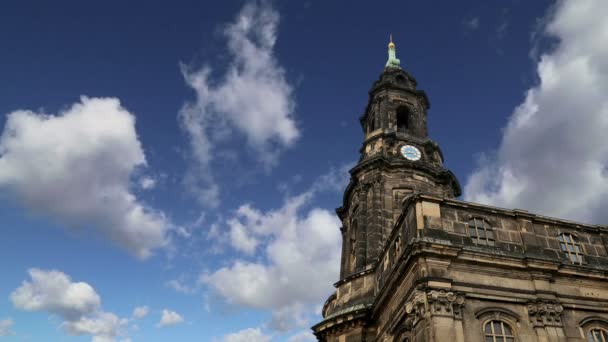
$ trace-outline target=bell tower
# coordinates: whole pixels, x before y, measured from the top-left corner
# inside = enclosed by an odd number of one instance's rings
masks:
[[[369,269],[375,263],[398,216],[401,212],[403,201],[411,193],[427,193],[447,197],[456,197],[460,195],[460,185],[452,172],[443,168],[443,158],[439,145],[429,138],[427,126],[427,114],[430,104],[425,92],[416,88],[417,83],[413,76],[401,67],[400,61],[396,56],[396,47],[391,38],[388,48],[388,58],[385,67],[378,80],[374,82],[369,92],[369,99],[363,114],[359,119],[364,133],[364,140],[360,150],[360,158],[358,163],[351,171],[351,180],[345,192],[342,206],[336,210],[342,222],[343,245],[340,278],[344,279]]]

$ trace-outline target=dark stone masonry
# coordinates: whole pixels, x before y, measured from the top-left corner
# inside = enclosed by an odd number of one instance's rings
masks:
[[[537,215],[523,210],[512,210],[456,200],[462,191],[454,174],[443,167],[443,157],[439,146],[427,136],[427,114],[430,104],[426,94],[416,88],[416,80],[406,71],[400,68],[391,42],[387,66],[370,90],[368,103],[360,120],[365,135],[359,162],[351,171],[351,180],[345,191],[342,206],[336,210],[342,224],[343,247],[339,281],[335,284],[336,290],[327,300],[323,309],[323,320],[312,328],[318,340],[328,342],[443,342],[541,342],[608,341],[608,226],[584,224]]]

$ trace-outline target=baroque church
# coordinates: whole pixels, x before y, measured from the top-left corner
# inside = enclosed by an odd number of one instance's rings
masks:
[[[342,223],[342,253],[339,279],[335,284],[336,290],[325,302],[322,312],[323,320],[312,327],[318,341],[327,342],[579,342],[608,342],[608,226],[585,224],[543,216],[523,210],[506,209],[457,200],[462,190],[454,174],[443,167],[444,158],[440,148],[427,134],[427,114],[430,103],[424,91],[418,90],[415,78],[401,67],[392,39],[387,49],[389,57],[382,73],[369,92],[369,101],[360,120],[364,133],[359,162],[350,172],[351,178],[344,194],[342,206],[335,210]]]

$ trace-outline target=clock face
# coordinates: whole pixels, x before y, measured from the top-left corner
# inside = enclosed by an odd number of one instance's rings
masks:
[[[402,146],[400,151],[405,158],[412,161],[416,161],[420,159],[421,157],[421,153],[419,149],[413,146],[409,145],[406,145]]]

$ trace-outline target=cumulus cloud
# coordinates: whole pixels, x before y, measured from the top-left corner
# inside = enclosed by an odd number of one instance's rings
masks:
[[[608,221],[608,213],[605,209],[608,205],[608,146],[605,142],[605,134],[608,128],[608,46],[604,42],[608,41],[608,2],[601,0],[559,1],[546,21],[545,34],[558,40],[558,44],[549,52],[542,55],[537,66],[539,83],[528,90],[524,102],[516,108],[504,130],[501,144],[495,156],[487,156],[476,171],[469,177],[465,189],[465,196],[467,200],[508,207],[526,208],[543,214],[590,222],[604,223]]]
[[[69,226],[93,226],[104,235],[142,259],[149,256],[154,249],[167,245],[170,225],[163,213],[152,209],[141,203],[129,189],[130,178],[135,169],[146,165],[144,153],[135,130],[135,117],[130,113],[114,98],[92,98],[82,97],[80,101],[56,115],[20,110],[9,113],[0,140],[0,189],[8,192],[33,211],[49,216]]]
[[[149,311],[149,307],[147,306],[143,306],[139,307],[136,307],[133,312],[133,314],[132,314],[134,318],[139,319],[143,318],[148,315]]]
[[[121,331],[125,330],[128,323],[127,319],[122,319],[110,312],[98,312],[94,315],[90,316],[83,316],[74,321],[66,321],[63,326],[70,335],[93,335],[93,342],[110,342],[115,341],[118,335],[121,334]]]
[[[61,316],[69,320],[77,319],[82,316],[93,312],[99,309],[101,302],[100,296],[95,291],[89,284],[82,282],[72,282],[70,278],[65,274],[59,271],[49,271],[32,268],[28,272],[32,281],[24,281],[22,285],[11,294],[11,299],[13,303],[17,308],[28,311],[47,311]]]
[[[11,318],[8,318],[0,320],[0,337],[5,336],[12,335],[14,334],[11,329],[14,324],[14,322]]]
[[[338,167],[333,167],[314,181],[309,190],[297,195],[287,197],[279,208],[263,211],[250,204],[244,204],[234,211],[233,215],[216,225],[218,232],[213,238],[218,242],[228,241],[231,247],[241,253],[241,257],[233,259],[227,266],[202,274],[200,278],[201,283],[210,287],[212,291],[230,304],[240,306],[271,311],[271,318],[265,327],[274,331],[286,332],[297,328],[308,327],[312,314],[316,315],[318,308],[333,289],[332,285],[339,277],[340,250],[341,243],[340,222],[333,211],[311,206],[313,199],[325,192],[343,191],[349,178],[349,172],[352,162]],[[222,228],[226,228],[226,232],[222,234]],[[252,241],[250,245],[242,242]],[[238,235],[233,232],[238,229]]]
[[[153,178],[149,176],[143,176],[139,181],[140,187],[144,190],[148,190],[153,189],[156,185],[156,180]]]
[[[303,208],[312,198],[309,192],[305,194],[287,199],[281,208],[265,212],[260,211],[250,206],[241,206],[229,221],[239,221],[244,230],[263,245],[261,259],[269,262],[236,259],[232,264],[200,277],[202,282],[212,287],[216,293],[232,304],[261,309],[269,309],[274,312],[270,327],[276,330],[285,331],[306,323],[306,316],[318,302],[331,293],[332,288],[331,284],[337,280],[340,260],[340,222],[333,212],[318,208],[313,208],[303,213]],[[238,249],[241,245],[233,243],[234,247]]]
[[[272,167],[283,149],[292,145],[300,134],[294,119],[294,103],[291,85],[286,80],[284,68],[278,63],[273,51],[276,40],[279,15],[269,4],[247,3],[233,21],[222,31],[226,38],[229,56],[227,69],[219,81],[211,80],[213,68],[208,65],[196,70],[186,66],[182,66],[182,72],[187,83],[196,93],[196,101],[185,104],[179,113],[179,122],[189,137],[193,158],[196,164],[186,178],[187,186],[195,192],[202,205],[218,205],[219,189],[211,174],[210,165],[215,155],[215,145],[225,140],[234,132],[241,134],[262,164],[267,168]]]
[[[270,342],[270,336],[263,334],[260,328],[249,328],[233,333],[229,334],[223,337],[222,342]]]
[[[69,276],[62,272],[54,270],[44,270],[32,268],[28,272],[31,279],[23,282],[21,286],[11,293],[10,298],[14,306],[19,309],[29,311],[43,311],[59,317],[63,320],[62,326],[67,333],[73,335],[92,335],[94,342],[114,342],[118,336],[123,336],[128,320],[120,318],[111,312],[101,311],[101,299],[92,286],[84,282],[73,282]]]
[[[164,309],[162,312],[161,320],[158,324],[159,327],[172,326],[185,322],[182,316],[176,312],[170,310]]]

